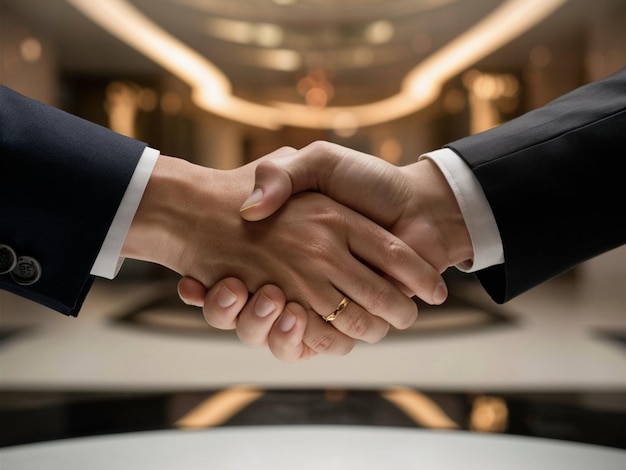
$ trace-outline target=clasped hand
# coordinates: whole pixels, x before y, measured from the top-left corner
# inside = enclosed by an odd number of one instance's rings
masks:
[[[471,242],[454,196],[437,167],[429,159],[399,168],[378,158],[327,142],[316,142],[300,150],[284,148],[239,169],[222,172],[217,182],[223,193],[231,195],[218,210],[227,222],[217,228],[218,257],[205,257],[198,251],[187,264],[189,269],[180,271],[185,276],[179,284],[179,294],[186,303],[202,306],[206,320],[217,329],[235,329],[243,343],[256,347],[267,346],[277,358],[287,361],[305,359],[320,353],[346,354],[358,340],[377,342],[385,336],[390,326],[401,329],[411,326],[417,317],[417,307],[411,298],[415,295],[427,303],[440,304],[448,293],[440,274],[447,268],[472,257]],[[324,321],[345,295],[351,301],[333,323]]]

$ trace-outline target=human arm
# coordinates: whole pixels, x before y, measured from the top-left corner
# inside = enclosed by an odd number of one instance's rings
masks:
[[[626,163],[623,154],[626,135],[626,68],[605,79],[581,87],[544,106],[491,130],[453,142],[448,146],[464,159],[478,179],[495,217],[503,244],[504,263],[478,272],[477,277],[495,301],[504,302],[590,258],[626,243],[626,220],[623,216],[624,208],[623,176],[626,172]]]
[[[310,223],[302,225],[289,215],[279,215],[265,227],[244,228],[236,211],[252,183],[254,165],[228,172],[207,169],[173,157],[159,156],[154,167],[123,245],[121,255],[162,264],[182,274],[191,274],[207,282],[214,281],[212,274],[227,275],[230,271],[244,278],[254,290],[278,271],[282,288],[308,308],[300,311],[319,320],[334,309],[340,292],[354,300],[335,328],[313,321],[319,327],[308,334],[306,345],[316,351],[339,352],[349,350],[354,337],[374,342],[386,333],[389,321],[396,325],[411,323],[416,315],[415,308],[399,291],[361,261],[370,263],[422,293],[430,301],[434,287],[442,282],[439,274],[415,256],[408,264],[400,254],[410,251],[404,244],[359,216],[320,200],[318,195],[297,201],[298,210],[284,212],[309,217]],[[70,315],[77,314],[93,279],[93,263],[116,213],[146,149],[145,144],[129,139],[102,127],[3,89],[2,94],[2,167],[9,183],[2,187],[2,204],[7,210],[0,226],[3,241],[35,255],[41,263],[41,278],[29,286],[16,284],[11,272],[1,276],[0,286]],[[286,241],[273,236],[269,226],[283,227],[276,219],[290,220],[292,230],[282,230],[283,237],[293,237]],[[423,283],[418,286],[406,274],[411,269],[419,269],[433,284]],[[362,229],[362,234],[349,234],[346,228],[350,222]],[[239,197],[239,203],[231,209],[226,207]],[[188,254],[196,250],[203,259]],[[236,228],[236,235],[226,227]],[[79,260],[79,269],[72,269]]]
[[[547,105],[496,128],[449,144],[448,148],[462,158],[478,186],[474,192],[485,198],[483,217],[495,221],[498,237],[491,237],[491,244],[503,243],[502,261],[497,255],[493,261],[481,265],[477,277],[495,301],[503,302],[595,255],[625,243],[625,218],[618,216],[623,210],[622,180],[624,172],[624,160],[616,149],[623,148],[626,125],[626,68],[606,79],[580,88]],[[382,216],[381,201],[387,204],[392,213],[400,204],[378,187],[388,183],[388,190],[397,190],[407,185],[382,171],[370,171],[374,165],[350,165],[355,153],[349,149],[340,150],[331,144],[317,144],[314,153],[307,148],[286,160],[271,162],[258,167],[256,188],[242,217],[258,220],[270,213],[292,192],[312,188],[330,194],[336,199],[355,208],[390,229],[417,250],[425,248]],[[433,233],[449,232],[449,227],[433,226]],[[361,176],[365,170],[377,181],[372,182]],[[475,227],[469,234],[472,241],[477,240]],[[456,193],[458,204],[462,209],[463,201]],[[412,189],[420,191],[417,180]],[[368,188],[367,192],[360,190],[359,184]],[[472,224],[465,216],[466,226]]]
[[[9,273],[0,276],[0,287],[69,315],[76,316],[93,281],[90,272],[137,164],[146,147],[143,143],[123,136],[55,108],[25,97],[0,85],[0,172],[3,180],[0,186],[0,243],[10,246],[18,256],[29,256],[40,265],[40,277],[34,284],[19,285]]]
[[[463,193],[469,193],[471,198],[487,201],[478,203],[478,211],[470,215],[462,211],[473,247],[477,277],[485,289],[496,302],[504,302],[594,256],[626,243],[626,219],[621,215],[624,211],[623,176],[626,172],[622,155],[626,125],[626,68],[603,80],[584,86],[541,108],[494,129],[450,143],[442,152],[453,151],[464,163],[454,162],[453,168],[472,171],[473,178],[459,178],[456,170],[448,171],[445,164],[438,163],[456,197],[459,208],[463,209]],[[328,174],[342,168],[352,171],[341,174],[335,179],[334,196],[344,203],[359,203],[351,198],[351,191],[358,190],[358,182],[351,180],[355,167],[319,166],[327,154],[336,153],[336,159],[353,155],[349,148],[342,153],[319,148],[320,152],[299,161],[274,166],[269,163],[258,169],[261,179],[257,181],[256,205],[247,210],[253,213],[244,216],[256,220],[272,212],[292,192],[306,187],[328,192],[332,184]],[[211,289],[204,299],[201,294],[207,290],[196,290],[195,303],[203,304],[207,319],[226,314],[211,299]],[[386,222],[371,211],[378,203],[368,200],[366,193],[357,207],[367,206],[364,211],[376,221]],[[483,236],[481,226],[493,227],[494,221],[497,235]],[[485,256],[482,249],[485,245],[497,247]],[[183,278],[183,283],[196,281]],[[444,227],[434,227],[435,233]],[[458,267],[467,266],[462,260]]]

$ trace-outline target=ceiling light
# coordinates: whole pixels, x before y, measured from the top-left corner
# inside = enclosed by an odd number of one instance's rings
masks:
[[[282,43],[284,34],[283,29],[279,26],[272,24],[265,23],[257,24],[254,30],[254,39],[256,43],[262,46],[269,47],[277,47]]]
[[[287,103],[257,104],[232,95],[232,84],[222,71],[206,58],[151,21],[127,0],[66,0],[97,24],[187,83],[192,89],[192,98],[198,106],[218,115],[254,126],[275,129],[285,125],[308,128],[331,129],[339,115],[353,115],[357,121],[354,128],[386,122],[407,115],[425,107],[438,97],[443,84],[476,62],[533,27],[563,5],[568,0],[506,0],[482,20],[443,48],[433,53],[409,72],[403,81],[400,92],[390,98],[358,106],[335,107],[313,110],[309,106]],[[389,40],[394,32],[383,22],[376,22],[369,26],[371,38],[375,41]]]
[[[372,44],[382,44],[390,41],[393,36],[394,32],[394,28],[393,24],[388,21],[377,21],[370,24],[366,29],[364,34],[366,41]]]
[[[292,72],[301,68],[302,62],[300,55],[296,51],[281,49],[274,50],[268,50],[256,51],[251,61],[255,62],[258,66],[271,69],[288,72]]]

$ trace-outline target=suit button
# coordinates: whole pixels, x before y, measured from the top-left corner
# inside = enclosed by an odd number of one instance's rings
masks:
[[[25,286],[33,284],[38,281],[41,276],[42,270],[41,266],[37,260],[28,256],[20,256],[17,260],[17,265],[11,272],[11,277],[17,285]]]
[[[16,267],[17,261],[17,256],[14,250],[9,246],[4,244],[0,244],[0,275],[8,273],[12,271]]]

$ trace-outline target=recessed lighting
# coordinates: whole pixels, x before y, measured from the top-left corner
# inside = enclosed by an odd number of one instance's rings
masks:
[[[187,83],[192,88],[192,99],[200,108],[237,121],[276,130],[284,125],[322,129],[335,128],[336,120],[347,113],[355,118],[355,128],[386,122],[414,112],[433,102],[440,94],[443,83],[540,22],[564,4],[568,0],[505,0],[474,26],[415,66],[405,77],[400,92],[385,99],[356,106],[328,107],[313,110],[306,105],[281,102],[260,104],[235,96],[229,79],[215,64],[150,20],[128,0],[66,0],[95,22]],[[393,25],[387,21],[378,21],[367,26],[368,39],[376,44],[389,41],[394,35]],[[276,63],[283,67],[292,66],[302,58],[292,50]]]

